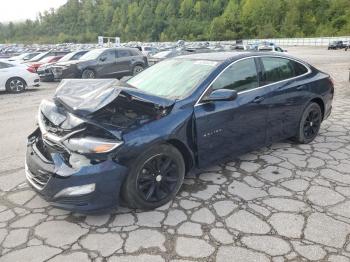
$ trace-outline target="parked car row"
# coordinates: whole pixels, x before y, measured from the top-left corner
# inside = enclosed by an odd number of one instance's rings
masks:
[[[37,51],[31,52],[25,52],[8,58],[4,61],[11,65],[12,72],[19,68],[19,73],[24,67],[27,72],[35,75],[35,79],[40,78],[41,81],[57,81],[68,78],[81,78],[85,79],[102,78],[116,78],[120,79],[126,76],[132,76],[138,74],[146,68],[166,59],[184,55],[188,55],[196,53],[208,53],[222,51],[242,51],[246,50],[280,52],[285,52],[285,50],[270,43],[259,43],[252,45],[222,45],[218,43],[213,45],[208,42],[202,43],[194,43],[186,44],[183,40],[179,40],[175,45],[164,45],[161,50],[151,45],[139,45],[135,43],[124,44],[128,46],[109,48],[95,48],[88,50],[77,50],[72,52],[66,49],[59,50],[55,49],[42,52]],[[30,85],[24,78],[14,74],[11,76],[6,75],[0,71],[1,75],[6,81],[0,88],[8,90],[20,92]],[[17,78],[19,87],[15,88],[10,88],[7,82],[10,78]]]

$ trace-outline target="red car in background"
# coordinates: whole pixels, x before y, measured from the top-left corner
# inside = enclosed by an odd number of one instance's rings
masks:
[[[28,64],[29,68],[28,70],[30,70],[32,72],[37,72],[38,68],[42,65],[48,63],[53,63],[58,61],[64,56],[62,55],[58,56],[48,56],[36,62],[30,63]]]

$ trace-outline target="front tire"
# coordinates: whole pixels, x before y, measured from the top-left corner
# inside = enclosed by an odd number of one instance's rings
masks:
[[[85,69],[82,74],[82,78],[85,79],[92,79],[96,78],[96,75],[94,71],[90,69]]]
[[[20,93],[24,91],[26,87],[26,83],[22,78],[14,77],[15,78],[11,78],[7,81],[5,86],[7,91],[11,93]]]
[[[136,159],[131,165],[130,171],[122,187],[122,196],[127,206],[131,208],[148,209],[153,209],[163,205],[173,199],[179,190],[183,182],[185,173],[185,164],[181,153],[174,147],[168,144],[164,144],[152,148],[136,158]]]
[[[305,109],[299,124],[298,134],[295,138],[296,142],[297,142],[301,144],[307,144],[311,142],[315,139],[318,134],[321,125],[322,119],[322,112],[320,107],[318,104],[313,102],[308,105]]]

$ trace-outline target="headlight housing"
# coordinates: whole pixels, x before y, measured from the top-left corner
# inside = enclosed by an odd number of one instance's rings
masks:
[[[63,142],[63,143],[69,150],[80,153],[106,153],[111,151],[123,144],[123,142],[122,141],[118,141],[107,139],[92,137],[86,137],[82,138],[71,138]]]

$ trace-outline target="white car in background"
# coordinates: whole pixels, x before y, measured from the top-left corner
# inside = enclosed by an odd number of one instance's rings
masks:
[[[287,50],[285,50],[280,47],[273,45],[264,45],[262,46],[258,46],[258,51],[267,52],[287,52]]]
[[[18,64],[4,60],[0,60],[0,90],[5,90],[12,93],[17,93],[22,92],[28,87],[35,86],[39,85],[39,77],[36,72],[32,72],[34,71],[26,65],[22,64]]]
[[[39,52],[33,52],[29,53],[25,53],[15,56],[8,58],[7,60],[11,62],[21,63],[27,61],[31,59],[37,55],[41,53]]]
[[[149,57],[154,55],[160,51],[156,48],[151,46],[141,46],[140,49],[142,50],[140,50],[145,56]]]

